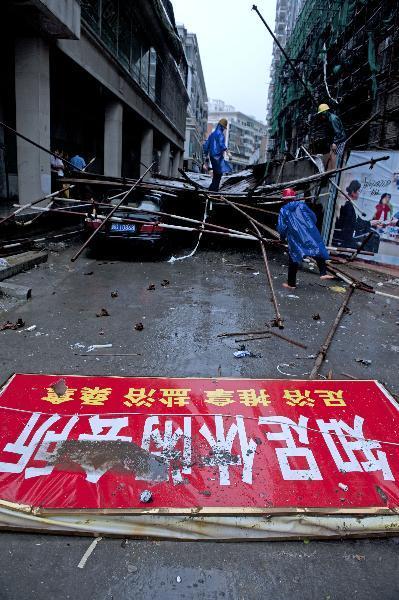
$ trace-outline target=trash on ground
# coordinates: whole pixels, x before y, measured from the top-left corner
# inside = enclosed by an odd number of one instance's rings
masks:
[[[299,299],[299,296],[293,294],[289,294],[288,293],[287,298],[298,299]]]
[[[181,583],[182,579],[180,576],[177,576],[176,579],[177,583]]]
[[[36,325],[32,325],[28,327],[24,330],[27,331],[34,331],[37,327]]]
[[[399,352],[399,346],[393,345],[391,345],[390,349],[392,350],[390,351]]]
[[[349,489],[348,485],[342,483],[338,483],[338,487],[342,490],[344,491],[348,491]]]
[[[170,286],[170,281],[166,279],[163,279],[162,283],[161,281],[161,286],[164,287],[168,286],[169,284]]]
[[[329,289],[334,292],[339,293],[344,293],[348,290],[347,289],[341,286],[340,286],[334,285],[336,286],[330,286]]]
[[[110,316],[109,312],[105,308],[101,308],[101,309],[98,314],[97,312],[96,315],[98,317],[106,317]]]
[[[87,348],[87,352],[91,352],[94,350],[107,348],[111,348],[112,347],[112,343],[107,343],[109,344],[95,344],[91,345]]]
[[[112,291],[111,294],[111,298],[117,298],[119,294],[118,295],[118,291]]]
[[[357,363],[359,363],[365,366],[369,366],[372,362],[371,360],[360,358],[356,358],[358,359],[355,359]]]
[[[233,353],[236,358],[241,358],[249,356],[254,356],[253,353],[247,350],[238,350]]]
[[[319,313],[316,313],[312,315],[312,319],[316,321],[320,321],[321,318]]]
[[[23,318],[18,318],[16,322],[14,323],[7,321],[2,325],[0,327],[0,331],[9,330],[14,330],[19,329],[25,326],[25,322],[21,319]]]
[[[86,551],[83,555],[78,565],[78,568],[83,569],[85,566],[88,559],[95,549],[96,545],[102,540],[102,537],[97,537],[99,538],[94,539]]]
[[[144,328],[144,326],[142,322],[139,322],[135,324],[134,329],[138,331],[142,331]]]
[[[94,274],[94,273],[95,272],[92,271],[84,273],[85,276],[90,276]]]
[[[149,284],[149,286],[147,288],[148,291],[152,291],[156,289],[156,288],[155,284]]]

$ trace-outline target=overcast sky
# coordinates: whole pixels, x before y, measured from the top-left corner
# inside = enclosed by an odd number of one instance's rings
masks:
[[[267,90],[272,51],[272,38],[255,12],[251,10],[254,1],[248,0],[172,0],[177,23],[183,23],[189,31],[197,34],[208,97],[221,99],[228,104],[234,105],[238,110],[264,121],[266,112]],[[274,31],[275,0],[257,0],[256,5]]]

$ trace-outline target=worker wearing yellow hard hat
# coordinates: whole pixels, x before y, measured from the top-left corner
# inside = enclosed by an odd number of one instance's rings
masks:
[[[320,114],[330,110],[330,108],[328,104],[323,103],[319,105],[318,110],[318,114]]]

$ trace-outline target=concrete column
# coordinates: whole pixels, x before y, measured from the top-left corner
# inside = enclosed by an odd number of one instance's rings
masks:
[[[117,177],[121,177],[122,159],[122,142],[123,120],[123,104],[117,101],[110,101],[105,108],[104,133],[104,174],[108,176]]]
[[[17,38],[15,45],[15,84],[16,106],[16,130],[46,148],[50,148],[50,85],[49,62],[49,45],[41,38]],[[17,155],[19,204],[26,204],[51,192],[51,181],[50,156],[22,139],[17,137]]]
[[[173,158],[172,171],[172,177],[176,177],[180,175],[178,169],[182,168],[183,162],[183,154],[180,150],[176,150],[176,151]]]
[[[160,173],[163,175],[169,176],[170,174],[170,141],[169,143],[168,141],[163,144],[161,152],[160,169]]]
[[[140,160],[142,164],[140,164],[140,175],[143,175],[147,168],[152,164],[153,160],[153,129],[149,126],[143,133],[142,137],[141,146],[141,151]],[[150,173],[146,178],[150,177]]]

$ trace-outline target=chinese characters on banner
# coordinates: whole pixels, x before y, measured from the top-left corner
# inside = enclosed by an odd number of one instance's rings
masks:
[[[141,509],[140,493],[149,488],[153,496],[151,507],[181,509],[227,507],[259,509],[319,508],[344,509],[390,508],[398,506],[399,452],[399,418],[396,403],[379,384],[373,381],[292,381],[270,380],[126,378],[36,375],[14,375],[0,394],[0,499],[45,508],[104,508]],[[64,380],[61,394],[56,392],[60,378]]]

